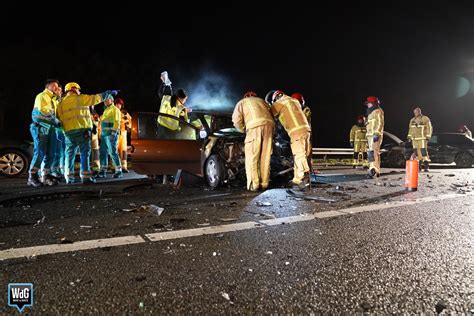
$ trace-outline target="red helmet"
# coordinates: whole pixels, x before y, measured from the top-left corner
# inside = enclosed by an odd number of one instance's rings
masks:
[[[294,93],[290,96],[293,98],[299,101],[302,107],[305,105],[305,100],[302,94],[300,93]]]
[[[380,101],[377,97],[373,96],[370,96],[366,98],[366,100],[365,104],[370,103],[374,104],[375,105],[380,105]]]
[[[286,94],[284,92],[280,90],[277,90],[273,93],[272,98],[272,103],[276,102],[279,99]]]
[[[359,115],[358,117],[357,115],[357,121],[361,120],[364,121],[365,117],[363,115]]]
[[[252,91],[248,91],[244,94],[244,98],[251,97],[257,97],[257,96],[256,92]]]
[[[115,106],[117,104],[122,104],[120,105],[124,106],[124,101],[120,98],[116,98],[114,101]]]

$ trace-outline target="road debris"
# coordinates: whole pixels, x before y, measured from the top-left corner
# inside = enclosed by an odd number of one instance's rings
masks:
[[[443,176],[450,177],[455,177],[455,174],[446,174]]]
[[[228,293],[222,292],[221,293],[222,297],[226,299],[228,301],[230,301],[230,297]]]
[[[239,219],[237,218],[219,218],[218,220],[222,222],[231,222],[236,221]]]
[[[62,237],[59,241],[58,243],[61,244],[72,244],[73,242],[73,241],[66,238],[67,237]]]
[[[264,201],[264,202],[257,201],[256,204],[257,206],[261,207],[265,207],[272,206],[272,203]]]
[[[44,223],[44,222],[46,218],[44,214],[42,212],[42,218],[36,221],[36,223],[32,226],[36,226],[40,224]]]
[[[274,253],[271,251],[268,251],[265,253],[270,255]]]
[[[210,223],[197,223],[197,226],[210,226]]]
[[[164,212],[164,208],[159,207],[153,204],[149,204],[147,205],[143,205],[137,208],[131,209],[122,209],[122,211],[127,212],[136,212],[145,211],[157,216],[159,216]]]
[[[437,314],[440,314],[443,310],[447,308],[447,303],[442,300],[441,300],[437,302],[435,306],[435,311],[436,309]]]
[[[82,225],[81,224],[80,228],[85,228],[89,229],[93,227],[94,226]]]

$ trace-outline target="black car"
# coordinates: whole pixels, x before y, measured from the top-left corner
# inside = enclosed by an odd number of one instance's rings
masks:
[[[473,139],[468,137],[462,133],[434,133],[428,144],[428,152],[432,163],[448,164],[455,163],[457,167],[466,168],[471,168],[474,162],[474,143]],[[405,160],[409,160],[413,152],[412,143],[407,141],[405,142],[385,144],[382,148],[382,152],[381,157],[383,166],[392,167],[405,167]]]
[[[15,140],[10,138],[0,138],[0,175],[11,177],[16,177],[21,175],[27,171],[32,158],[33,152],[33,147],[31,142]]]

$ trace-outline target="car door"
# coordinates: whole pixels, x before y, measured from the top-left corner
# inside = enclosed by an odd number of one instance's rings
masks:
[[[141,112],[133,114],[132,138],[131,142],[132,146],[131,154],[132,168],[137,172],[142,174],[153,175],[174,174],[179,168],[190,173],[202,176],[202,171],[201,156],[204,140],[199,138],[199,129],[192,125],[182,120],[170,115],[159,113],[150,113]],[[179,131],[174,131],[158,123],[157,120],[159,116],[178,121],[180,127]]]
[[[443,163],[444,161],[444,157],[442,149],[442,147],[439,142],[440,142],[440,136],[438,135],[433,135],[429,141],[428,146],[428,152],[431,162],[436,163]]]

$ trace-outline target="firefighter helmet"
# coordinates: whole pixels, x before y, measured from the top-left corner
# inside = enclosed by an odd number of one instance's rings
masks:
[[[272,98],[272,103],[276,102],[278,100],[286,94],[284,92],[280,90],[277,90],[273,93]]]
[[[380,105],[380,100],[376,97],[374,96],[370,96],[366,98],[366,100],[365,104],[371,103],[377,106]]]
[[[120,98],[116,98],[114,102],[115,105],[120,104],[122,105],[120,106],[124,106],[124,101]]]
[[[294,93],[290,96],[293,98],[299,101],[302,107],[306,106],[305,105],[305,100],[302,94],[300,93]]]
[[[252,91],[248,91],[244,94],[244,98],[251,97],[255,97],[257,96],[256,92]]]

